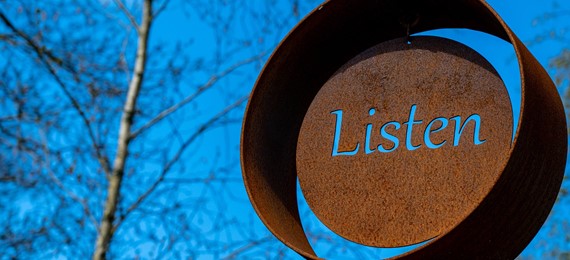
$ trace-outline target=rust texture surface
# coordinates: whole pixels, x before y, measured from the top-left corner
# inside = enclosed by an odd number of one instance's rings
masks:
[[[376,245],[395,243],[409,243],[435,236],[431,241],[413,251],[398,257],[404,259],[514,259],[532,239],[546,219],[556,198],[564,173],[567,149],[567,134],[564,110],[557,90],[546,72],[527,49],[502,20],[483,0],[464,0],[403,1],[395,0],[332,0],[326,2],[307,17],[287,36],[272,55],[258,79],[248,104],[242,130],[241,157],[244,182],[253,207],[269,230],[285,244],[306,258],[318,259],[303,230],[297,206],[296,185],[298,170],[303,192],[331,192],[309,184],[318,177],[311,177],[311,162],[297,164],[299,155],[305,148],[297,142],[305,136],[302,132],[303,120],[314,112],[310,105],[320,91],[326,92],[330,83],[334,90],[335,72],[352,59],[373,46],[406,36],[406,30],[400,23],[402,17],[411,13],[418,14],[420,19],[411,29],[411,33],[443,28],[467,28],[492,34],[513,44],[521,71],[522,102],[518,127],[505,159],[500,141],[491,138],[508,139],[510,131],[505,122],[496,122],[506,110],[498,108],[499,113],[488,118],[488,106],[482,111],[465,110],[461,107],[439,111],[437,104],[425,103],[430,97],[422,97],[422,103],[417,103],[417,119],[432,120],[435,115],[443,117],[468,116],[472,113],[481,113],[481,138],[489,140],[473,148],[462,142],[470,139],[474,132],[467,127],[456,149],[471,149],[475,155],[464,156],[466,161],[475,160],[482,154],[474,149],[492,145],[498,147],[496,151],[485,155],[494,165],[506,164],[498,169],[482,169],[471,174],[482,179],[470,180],[454,176],[459,183],[481,183],[480,191],[472,193],[462,191],[466,204],[455,212],[443,212],[449,219],[441,219],[422,211],[423,216],[412,216],[397,212],[402,218],[413,217],[408,225],[415,233],[400,239],[397,233],[405,229],[375,235],[366,227],[344,227],[340,223],[337,232],[358,242]],[[388,156],[401,156],[408,161],[417,158],[404,153],[425,153],[422,157],[444,158],[443,152],[451,157],[462,155],[445,145],[428,153],[425,147],[414,150],[395,150]],[[378,128],[388,120],[406,121],[397,110],[375,107],[373,132],[378,134]],[[451,103],[494,102],[484,98],[493,94],[477,92],[471,101],[460,97]],[[350,136],[341,135],[337,152],[348,152],[352,151]],[[330,227],[334,227],[337,216],[329,216],[324,206],[317,215]],[[348,185],[357,168],[353,167],[344,175],[340,185]],[[489,133],[484,124],[489,120],[497,123],[491,129],[501,129],[502,133]],[[447,136],[446,128],[433,134],[434,143],[442,142],[441,136]],[[434,174],[427,169],[407,172],[416,177]],[[377,209],[364,204],[356,214],[364,215]],[[478,84],[496,91],[504,87],[500,83]],[[359,203],[381,203],[382,198],[360,199]],[[434,189],[446,183],[430,184],[428,179],[417,180]],[[401,142],[399,149],[404,149],[405,142],[401,132],[394,132]],[[365,131],[367,122],[363,121],[352,132]],[[424,198],[400,198],[419,205]],[[421,225],[430,218],[435,219],[439,226]],[[312,208],[319,208],[327,200],[310,202]],[[412,180],[406,189],[420,189],[420,185]],[[351,93],[346,92],[337,97],[337,102],[350,97]],[[431,190],[428,196],[446,196],[438,190]],[[346,114],[347,132],[351,119],[359,116]],[[444,177],[442,172],[435,172],[435,178],[439,183]],[[336,119],[331,110],[322,120]],[[378,228],[386,225],[374,219],[371,223]],[[430,201],[443,209],[447,202]],[[487,74],[482,79],[492,81],[494,72]],[[383,141],[372,136],[370,142],[375,144]],[[332,173],[337,179],[343,176],[336,169]],[[366,117],[368,107],[364,106],[360,116]],[[330,135],[330,129],[323,128],[321,135]],[[470,62],[473,67],[478,64],[485,68],[485,63]],[[384,118],[385,111],[392,111],[389,118]],[[365,158],[363,167],[374,158]],[[448,115],[446,111],[457,111],[456,115]],[[331,121],[322,123],[324,127],[330,127]],[[406,174],[396,181],[405,182]],[[504,104],[499,94],[497,104]],[[419,77],[408,77],[401,80],[413,80]],[[325,167],[313,161],[314,167]],[[457,60],[467,59],[462,53]],[[339,200],[352,200],[338,195]],[[447,84],[451,89],[459,85]],[[394,209],[406,207],[386,206]],[[365,143],[362,136],[357,141]],[[388,126],[388,133],[395,130]],[[357,191],[350,194],[364,195]],[[379,154],[367,154],[379,158]],[[356,153],[355,158],[365,155]],[[403,110],[410,113],[411,107]],[[440,93],[451,93],[452,89]],[[452,169],[460,166],[448,165]],[[432,167],[422,163],[422,167]],[[417,135],[410,138],[417,140]]]
[[[416,37],[409,46],[403,38],[382,43],[362,53],[342,67],[325,83],[312,102],[302,124],[296,150],[297,171],[302,191],[309,205],[318,218],[333,231],[350,240],[366,245],[382,247],[396,247],[419,243],[434,237],[453,226],[472,212],[492,188],[508,161],[512,136],[512,111],[509,97],[503,82],[488,62],[480,55],[466,46],[447,39],[431,37]]]

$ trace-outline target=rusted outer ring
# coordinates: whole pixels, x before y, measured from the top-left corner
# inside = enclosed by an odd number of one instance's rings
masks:
[[[467,28],[495,35],[513,44],[520,65],[522,98],[520,118],[509,161],[503,173],[489,194],[475,211],[453,228],[422,247],[399,257],[404,259],[453,258],[513,259],[524,249],[538,231],[552,208],[563,178],[567,149],[566,121],[563,106],[554,84],[544,69],[492,8],[485,1],[471,0],[398,1],[394,0],[331,0],[320,6],[307,17],[286,37],[273,54],[259,77],[248,105],[243,125],[241,148],[243,178],[251,201],[259,216],[272,233],[285,244],[305,257],[314,259],[318,258],[310,245],[302,228],[297,206],[296,189],[295,149],[300,127],[307,109],[321,86],[340,66],[359,53],[378,43],[405,36],[406,31],[398,22],[403,15],[415,12],[421,16],[421,21],[412,29],[412,33],[444,28]]]

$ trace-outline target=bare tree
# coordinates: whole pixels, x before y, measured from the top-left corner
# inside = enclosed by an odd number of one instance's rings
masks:
[[[233,258],[251,254],[273,256],[285,255],[284,247],[269,234],[254,215],[243,193],[238,157],[239,125],[248,93],[268,53],[301,16],[315,6],[315,1],[280,0],[276,1],[243,1],[203,0],[185,1],[151,0],[47,1],[16,0],[0,2],[0,166],[0,252],[11,258],[40,258],[61,256],[100,259],[108,257],[142,258],[194,258],[205,255],[216,258]]]

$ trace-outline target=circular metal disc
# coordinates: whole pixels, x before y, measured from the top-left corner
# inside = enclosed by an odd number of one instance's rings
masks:
[[[473,211],[490,191],[506,166],[511,148],[513,122],[511,103],[503,82],[489,62],[469,47],[448,39],[433,37],[416,37],[410,46],[401,38],[379,44],[355,57],[339,69],[320,89],[310,106],[302,124],[298,140],[296,155],[297,171],[302,191],[309,205],[319,219],[333,231],[350,240],[369,246],[390,247],[406,246],[424,241],[439,235],[456,225]]]

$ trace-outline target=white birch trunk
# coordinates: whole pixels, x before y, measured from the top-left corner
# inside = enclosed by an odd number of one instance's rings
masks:
[[[104,207],[104,211],[101,222],[96,243],[93,259],[98,260],[105,259],[113,236],[113,226],[120,193],[121,185],[123,179],[125,166],[128,155],[128,148],[131,132],[131,128],[136,107],[137,100],[144,76],[147,57],[147,48],[148,38],[152,17],[152,0],[144,0],[142,21],[138,29],[138,44],[134,70],[132,78],[129,85],[120,124],[119,136],[117,143],[117,150],[113,165],[112,172],[109,181],[107,196]]]

